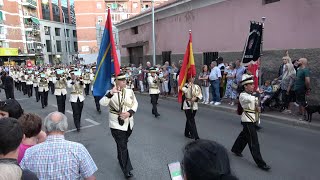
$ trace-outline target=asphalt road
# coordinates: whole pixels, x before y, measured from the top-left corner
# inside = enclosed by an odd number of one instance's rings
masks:
[[[320,143],[319,138],[320,132],[269,121],[266,119],[261,121],[263,129],[258,133],[262,155],[265,160],[272,168],[270,172],[265,172],[257,168],[247,146],[243,153],[244,157],[240,159],[229,152],[233,172],[240,180],[287,180],[317,180],[320,176],[319,170],[320,154]],[[185,122],[185,117],[178,103],[165,100],[159,100],[159,108],[160,118],[156,119],[151,114],[150,97],[137,94],[139,105],[138,111],[135,115],[135,127],[128,144],[131,160],[134,168],[133,173],[136,180],[170,180],[167,164],[182,159],[182,149],[190,140],[185,138],[183,134]],[[98,170],[95,175],[100,180],[120,180],[124,178],[117,161],[116,145],[111,135],[108,125],[108,121],[107,108],[103,108],[102,114],[96,113],[93,97],[88,95],[85,100],[81,123],[83,128],[80,133],[76,132],[73,122],[71,106],[67,99],[66,114],[68,118],[69,126],[69,130],[66,134],[66,139],[84,144],[90,153],[98,167]],[[197,113],[196,118],[197,126],[200,138],[214,140],[220,143],[230,150],[235,140],[242,128],[239,116],[231,112],[202,107]],[[55,96],[49,94],[49,106],[42,110],[40,102],[36,102],[34,97],[29,98],[16,91],[15,96],[26,112],[34,112],[44,117],[49,113],[57,110]],[[4,90],[0,94],[0,99],[5,99]]]

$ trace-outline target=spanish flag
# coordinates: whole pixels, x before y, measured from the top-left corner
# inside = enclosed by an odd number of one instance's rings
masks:
[[[196,75],[196,71],[195,67],[193,51],[192,46],[192,35],[190,30],[190,35],[189,40],[186,51],[184,57],[182,66],[180,70],[178,83],[179,87],[178,102],[182,103],[182,92],[181,90],[182,88],[185,84],[187,80],[187,77],[190,76],[195,77]]]

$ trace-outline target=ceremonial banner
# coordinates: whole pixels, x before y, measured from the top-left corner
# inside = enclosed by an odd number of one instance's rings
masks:
[[[104,96],[107,90],[110,90],[112,87],[111,79],[113,74],[118,75],[120,72],[120,68],[117,55],[113,36],[112,29],[112,25],[111,18],[110,9],[108,9],[108,14],[102,39],[101,43],[98,57],[97,61],[96,72],[93,84],[93,95],[96,96]]]
[[[196,75],[196,70],[194,60],[194,58],[192,46],[192,35],[190,31],[190,33],[189,40],[186,51],[184,57],[182,66],[180,70],[179,76],[178,87],[179,85],[178,102],[182,102],[182,92],[181,90],[184,85],[185,85],[187,78],[187,74],[191,74],[194,78]]]
[[[260,23],[255,22],[251,22],[250,25],[250,31],[246,42],[243,56],[242,63],[243,66],[247,66],[252,63],[254,63],[259,59],[261,52],[261,45],[263,29],[263,25]]]

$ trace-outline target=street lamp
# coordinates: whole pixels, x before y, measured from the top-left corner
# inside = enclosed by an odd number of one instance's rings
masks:
[[[153,49],[153,64],[155,67],[156,63],[156,53],[155,38],[155,19],[154,4],[154,0],[152,0],[152,33]]]
[[[62,13],[63,17],[64,29],[64,33],[66,37],[66,46],[67,50],[66,48],[67,52],[67,63],[69,63],[69,49],[68,38],[69,40],[67,33],[65,18],[65,16],[64,12],[60,6],[58,6],[59,9]],[[49,4],[49,0],[42,0],[42,3],[45,4]]]

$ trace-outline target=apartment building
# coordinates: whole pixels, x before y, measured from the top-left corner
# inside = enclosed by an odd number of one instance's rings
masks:
[[[75,13],[77,21],[78,46],[79,52],[79,57],[82,57],[87,62],[91,62],[96,60],[98,54],[101,41],[107,16],[107,9],[110,8],[111,12],[111,17],[113,24],[119,23],[121,21],[127,19],[145,11],[151,8],[152,2],[151,0],[75,0]],[[116,27],[113,27],[113,32],[117,49],[119,53],[119,46],[118,48],[119,40],[118,35]],[[164,2],[166,2],[169,0],[155,0],[155,6],[157,6]]]

